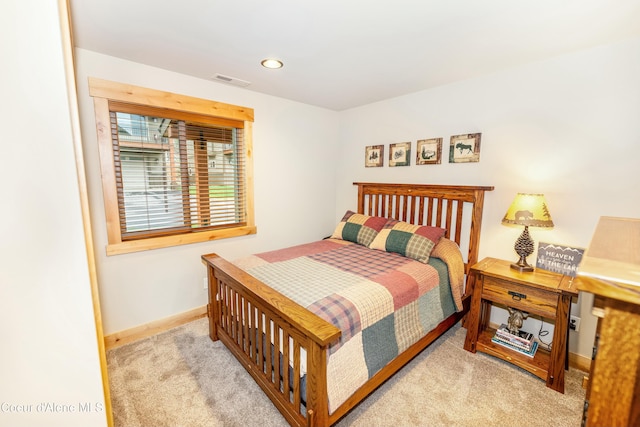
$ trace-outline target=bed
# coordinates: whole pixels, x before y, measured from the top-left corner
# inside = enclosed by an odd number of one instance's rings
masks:
[[[358,183],[357,209],[346,213],[331,236],[320,241],[250,256],[231,262],[215,254],[201,256],[208,270],[209,290],[209,331],[212,341],[220,340],[233,353],[291,425],[325,426],[332,425],[431,343],[464,317],[468,310],[474,280],[467,274],[471,265],[477,263],[484,197],[494,187],[365,183]]]

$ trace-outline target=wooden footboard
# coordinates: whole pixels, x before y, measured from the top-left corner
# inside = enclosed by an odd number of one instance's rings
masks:
[[[213,341],[220,339],[237,358],[276,406],[291,425],[300,426],[320,426],[329,425],[326,374],[328,345],[340,337],[342,331],[215,254],[201,256],[207,265],[209,282],[209,300],[210,336]],[[303,395],[301,380],[301,353],[306,353],[306,395]]]
[[[468,280],[463,299],[464,310],[445,319],[432,331],[397,357],[368,381],[330,415],[328,410],[327,377],[327,347],[341,336],[339,329],[217,255],[209,254],[202,257],[208,268],[210,335],[212,340],[221,340],[248,371],[290,424],[296,426],[328,426],[335,423],[362,400],[465,315],[468,310],[473,283]],[[358,187],[358,213],[388,217],[420,225],[431,225],[446,228],[446,236],[468,250],[465,262],[465,273],[477,260],[485,190],[490,192],[494,187],[356,183]],[[301,380],[306,361],[305,387]]]

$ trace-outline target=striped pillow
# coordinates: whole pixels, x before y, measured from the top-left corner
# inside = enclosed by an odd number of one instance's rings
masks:
[[[345,240],[367,246],[372,242],[378,233],[383,227],[387,221],[387,218],[369,216],[355,213],[351,211],[347,211],[342,219],[330,237],[332,238]]]
[[[425,263],[429,262],[429,257],[434,247],[445,233],[445,229],[429,226],[419,226],[400,221],[389,219],[382,229],[368,247],[374,249],[383,250],[389,252],[394,252],[409,258]]]

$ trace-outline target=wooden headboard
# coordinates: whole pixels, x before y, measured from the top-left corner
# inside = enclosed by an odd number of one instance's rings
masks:
[[[484,192],[493,190],[494,186],[468,186],[446,185],[370,183],[354,182],[358,187],[358,213],[374,216],[386,217],[407,222],[416,225],[426,225],[442,227],[446,229],[445,237],[455,241],[463,251],[468,248],[467,258],[465,262],[465,272],[468,273],[470,267],[478,261],[478,255],[484,199]]]

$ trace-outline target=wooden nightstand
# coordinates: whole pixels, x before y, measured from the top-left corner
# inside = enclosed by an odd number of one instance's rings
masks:
[[[505,360],[526,370],[546,381],[547,386],[564,394],[564,375],[567,364],[568,325],[571,297],[579,295],[572,277],[537,269],[533,272],[521,273],[510,268],[511,262],[492,258],[486,258],[470,268],[470,273],[473,277],[474,287],[470,310],[467,321],[467,332],[464,348],[473,353],[480,351]],[[540,347],[533,358],[529,357],[495,344],[491,340],[496,330],[489,328],[490,307],[493,303],[518,309],[553,321],[555,325],[551,352],[545,350]]]

